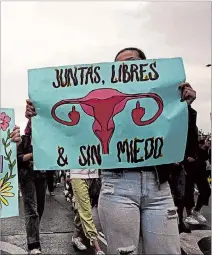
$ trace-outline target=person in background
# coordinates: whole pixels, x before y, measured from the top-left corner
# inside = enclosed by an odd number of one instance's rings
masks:
[[[13,130],[10,135],[11,140],[16,143],[17,146],[20,144],[22,140],[20,134],[20,127],[19,127],[15,125],[15,126]],[[18,191],[20,198],[22,195],[20,191],[20,189],[19,187]]]
[[[98,242],[98,233],[95,225],[93,219],[92,212],[92,208],[97,204],[96,197],[96,193],[94,189],[99,188],[94,185],[98,185],[99,175],[99,171],[94,169],[84,169],[82,170],[71,170],[70,173],[71,183],[75,200],[75,205],[74,209],[75,215],[74,221],[75,229],[74,234],[72,238],[72,242],[74,246],[75,246],[80,250],[86,250],[87,248],[82,241],[85,237],[89,240],[91,245],[95,248],[97,255],[104,255],[104,253],[101,249]],[[100,186],[99,189],[100,192]]]
[[[20,134],[20,127],[19,127],[15,125],[14,129],[13,130],[10,135],[10,137],[13,143],[14,142],[15,142],[17,146],[21,143],[22,140]],[[20,198],[22,195],[20,191],[20,187],[18,190]]]
[[[209,138],[209,148],[208,152],[209,158],[207,162],[207,168],[206,166],[207,174],[208,183],[211,184],[211,138]]]
[[[92,212],[92,208],[91,204],[93,203],[90,199],[89,191],[92,184],[95,180],[99,178],[98,170],[84,169],[72,169],[69,174],[70,178],[76,205],[75,212],[75,217],[74,221],[75,229],[74,234],[72,238],[72,242],[75,247],[82,251],[88,249],[82,241],[84,236],[90,241],[90,243],[94,248],[96,252],[96,255],[102,255],[106,254],[101,250],[98,240],[98,235],[96,227],[93,220]],[[33,105],[30,100],[27,100],[26,115],[27,118],[30,118],[36,115],[35,107]]]
[[[139,238],[142,237],[142,254],[181,254],[180,244],[180,240],[177,221],[177,214],[168,182],[172,165],[169,164],[151,167],[140,167],[128,169],[110,169],[102,171],[102,188],[100,193],[98,210],[101,224],[108,244],[107,249],[108,254],[138,254],[139,248]],[[120,51],[115,57],[115,61],[123,61],[146,60],[145,54],[138,48],[127,48]],[[188,105],[188,111],[190,115],[190,104],[195,100],[196,96],[195,92],[188,83],[179,84],[179,92],[181,95],[181,101],[186,101]],[[193,128],[189,126],[189,129]]]
[[[74,209],[75,205],[74,207],[75,199],[73,193],[72,184],[71,186],[71,181],[70,176],[71,178],[70,171],[66,171],[64,181],[64,191],[63,191],[67,202],[72,202],[72,209]]]
[[[173,169],[172,169],[169,181],[170,186],[172,194],[174,201],[175,206],[177,207],[178,217],[179,220],[178,225],[179,233],[183,233],[181,232],[187,233],[191,233],[191,232],[190,228],[187,227],[184,222],[184,218],[183,214],[185,206],[185,172],[184,167],[182,162],[181,162],[173,165]]]
[[[40,222],[44,211],[45,201],[45,197],[47,184],[45,171],[33,171],[33,150],[31,132],[31,121],[29,120],[26,127],[25,131],[25,135],[21,136],[22,140],[18,146],[17,153],[18,168],[19,182],[21,191],[24,205],[25,218],[25,222],[27,237],[27,242],[29,254],[41,254],[41,247],[39,233]]]
[[[54,196],[55,195],[54,192],[55,185],[54,182],[55,171],[53,170],[48,170],[46,174],[47,174],[47,183],[48,189],[50,196]]]
[[[62,176],[63,178],[64,176],[64,170],[59,170],[61,171],[56,170],[58,171],[55,171],[55,185],[56,187],[60,185],[61,183]],[[64,180],[65,182],[65,177]]]
[[[206,218],[202,215],[201,210],[204,205],[208,206],[211,193],[210,185],[209,184],[207,178],[206,166],[206,162],[209,158],[209,154],[208,151],[210,146],[210,142],[208,137],[206,140],[202,140],[198,141],[198,131],[196,128],[196,137],[193,141],[193,153],[187,155],[185,162],[185,167],[187,175],[186,175],[185,198],[185,205],[187,213],[187,217],[185,220],[186,223],[194,225],[199,224],[199,223],[204,224],[207,222]],[[196,183],[199,193],[197,201],[195,206],[194,193],[194,186]]]

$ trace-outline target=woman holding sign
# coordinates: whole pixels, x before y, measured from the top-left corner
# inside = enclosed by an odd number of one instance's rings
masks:
[[[103,179],[103,185],[101,191],[99,202],[99,214],[102,227],[108,244],[107,251],[108,254],[138,254],[140,236],[142,236],[143,249],[142,254],[181,254],[180,243],[177,220],[177,212],[173,200],[168,182],[169,175],[173,165],[161,165],[156,167],[123,169],[112,169],[102,171]],[[141,50],[136,48],[128,48],[119,52],[114,61],[143,60],[147,59],[145,55]],[[195,100],[196,94],[188,83],[184,83],[179,86],[179,90],[181,94],[181,101],[185,101],[190,105]],[[30,118],[36,115],[35,109],[31,102],[27,100],[27,106],[26,117]],[[193,129],[190,125],[188,129]],[[190,113],[191,108],[188,107]]]
[[[173,165],[161,165],[154,167],[148,167],[129,169],[112,169],[102,171],[103,178],[101,191],[99,201],[99,215],[104,234],[108,243],[107,250],[108,254],[139,254],[139,243],[140,235],[142,238],[142,254],[181,254],[180,243],[177,220],[177,212],[173,200],[168,182],[169,175]],[[145,60],[146,56],[142,51],[136,48],[127,48],[119,52],[114,61],[122,61]],[[188,105],[192,103],[196,96],[195,92],[188,83],[182,83],[179,88],[181,95],[181,101],[187,101]]]

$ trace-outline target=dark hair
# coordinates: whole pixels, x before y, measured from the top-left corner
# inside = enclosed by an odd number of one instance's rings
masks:
[[[118,56],[122,53],[126,51],[136,51],[138,54],[139,58],[143,60],[144,59],[146,59],[146,56],[143,51],[137,48],[131,47],[127,47],[129,48],[125,48],[119,51],[115,58],[115,60],[116,60]]]

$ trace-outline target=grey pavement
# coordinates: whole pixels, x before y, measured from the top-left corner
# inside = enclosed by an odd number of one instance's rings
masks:
[[[180,236],[181,236],[181,246],[186,254],[211,254],[211,199],[208,207],[204,206],[202,210],[203,215],[204,215],[207,220],[207,224],[205,225],[189,225],[190,229],[193,230],[191,234],[182,233]]]
[[[71,238],[74,230],[73,221],[74,214],[71,208],[71,204],[66,201],[64,196],[62,186],[55,189],[55,197],[50,197],[47,193],[46,200],[46,205],[44,215],[42,219],[40,231],[41,236],[42,250],[44,254],[81,254],[92,255],[96,253],[91,249],[87,250],[85,253],[79,252],[73,249],[71,242]],[[20,197],[20,216],[1,220],[1,232],[0,251],[3,255],[10,254],[21,254],[26,253],[27,249],[26,242],[26,237],[24,223],[24,215],[22,199]],[[183,249],[186,254],[203,254],[204,249],[207,249],[209,241],[204,242],[203,238],[207,237],[211,235],[210,227],[211,223],[211,214],[210,207],[204,207],[203,212],[208,221],[208,224],[204,226],[203,225],[193,226],[192,234],[181,234],[181,244]],[[98,219],[95,215],[95,221],[99,230],[100,228]],[[106,246],[101,242],[102,249],[106,252]],[[202,245],[201,250],[198,244],[198,242]]]
[[[62,187],[58,187],[55,191],[55,197],[50,197],[47,193],[46,198],[46,202],[45,211],[41,223],[40,230],[40,234],[42,246],[42,250],[44,254],[83,254],[74,250],[71,243],[71,239],[74,229],[73,220],[74,216],[73,212],[71,208],[71,204],[66,201],[64,196]],[[24,213],[22,200],[20,197],[20,216],[1,220],[1,241],[12,244],[26,251],[27,251],[26,241],[26,237],[24,221]],[[86,254],[90,255],[95,254],[91,249],[86,251]],[[12,253],[11,250],[9,250],[11,254],[18,254],[16,250]]]

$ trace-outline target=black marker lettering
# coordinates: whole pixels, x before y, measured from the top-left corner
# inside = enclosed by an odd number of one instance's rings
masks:
[[[115,76],[116,72],[115,74],[115,65],[112,65],[112,70],[111,83],[117,83],[118,81],[118,80]]]
[[[101,148],[99,144],[98,146],[92,145],[91,148],[91,158],[93,166],[95,163],[96,165],[96,161],[98,165],[101,165],[102,161],[101,154],[100,150],[101,152]]]
[[[123,64],[123,83],[126,83],[130,81],[131,77],[131,75],[129,71],[128,70],[128,65]]]
[[[153,155],[154,159],[156,159],[160,157],[162,157],[162,153],[163,141],[163,137],[157,137],[155,140],[155,146]]]
[[[52,84],[54,88],[59,88],[61,85],[59,75],[59,70],[57,69],[55,69],[56,73],[56,79],[58,84],[57,85],[54,81]]]
[[[145,160],[147,160],[151,157],[152,157],[154,150],[154,138],[149,138],[145,140],[145,144],[144,148],[145,152]],[[149,148],[150,146],[150,150]]]
[[[87,159],[85,155],[84,154],[83,150],[86,150],[86,146],[80,146],[80,150],[81,156],[79,156],[79,164],[82,166],[86,166],[87,162]]]
[[[156,60],[155,62],[150,64],[150,68],[154,74],[154,75],[150,72],[149,71],[149,76],[150,80],[157,80],[159,78],[159,74],[156,70],[155,67],[156,69]]]
[[[100,70],[100,67],[98,66],[97,65],[94,69],[94,75],[95,73],[94,81],[95,83],[99,83],[101,80],[100,73],[99,75],[98,70]]]
[[[140,67],[140,71],[139,69],[140,73],[140,81],[145,81],[149,79],[147,75],[145,74],[146,72],[147,71],[143,68],[149,65],[147,64],[141,64],[139,65]]]
[[[78,69],[80,72],[80,84],[83,85],[84,83],[84,72],[87,68],[88,70],[88,67],[79,67]]]
[[[135,73],[136,81],[141,81],[139,79],[138,66],[135,64],[131,64],[130,70],[131,74],[131,82],[135,81],[134,80],[134,75]]]
[[[139,158],[138,159],[138,154],[140,150],[137,146],[138,143],[143,143],[144,141],[144,139],[139,140],[141,139],[136,139],[134,142],[134,162],[136,163],[144,161],[143,157],[142,156]]]
[[[93,68],[92,67],[88,67],[88,69],[86,75],[85,84],[87,85],[89,81],[89,77],[90,79],[90,81],[93,85],[94,80],[93,82]]]
[[[126,150],[127,158],[127,162],[131,161],[130,160],[130,155],[128,142],[126,141],[122,142],[120,140],[117,144],[117,155],[119,162],[121,162],[121,158],[120,155],[121,153],[124,154]]]
[[[123,70],[121,69],[123,69],[123,65],[121,65],[119,66],[118,77],[118,81],[121,82],[122,82],[122,74]]]
[[[68,74],[68,70],[66,68],[65,71],[64,78],[65,76],[65,80],[64,82],[62,77],[63,69],[61,69],[61,70],[61,87],[66,87],[68,84],[68,79],[67,78]]]

